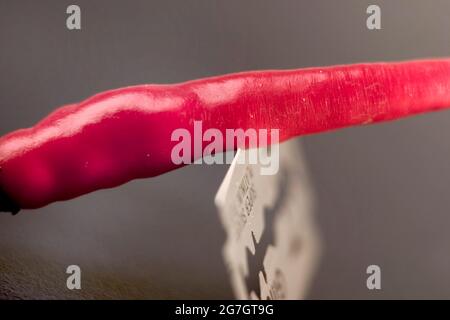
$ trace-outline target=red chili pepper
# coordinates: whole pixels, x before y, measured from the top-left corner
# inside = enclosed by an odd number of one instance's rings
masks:
[[[203,128],[216,128],[224,132],[226,128],[261,129],[279,128],[281,141],[297,136],[350,126],[379,122],[450,106],[450,59],[392,63],[378,63],[282,71],[247,72],[203,79],[174,85],[145,85],[123,88],[98,94],[80,103],[60,108],[33,127],[16,131],[0,138],[0,211],[16,212],[21,208],[38,208],[58,200],[67,200],[98,189],[115,187],[133,179],[155,176],[179,167],[171,161],[171,150],[177,142],[171,141],[171,133],[179,127],[192,131],[193,120],[203,120]]]

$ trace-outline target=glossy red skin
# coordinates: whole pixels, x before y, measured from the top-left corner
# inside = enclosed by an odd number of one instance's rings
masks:
[[[70,199],[95,190],[114,187],[136,178],[152,177],[179,167],[171,162],[171,150],[178,142],[170,140],[173,129],[184,128],[193,132],[193,120],[202,120],[204,129],[217,128],[223,131],[228,128],[280,129],[280,140],[350,126],[379,122],[428,111],[436,110],[450,106],[450,59],[441,59],[394,63],[376,63],[282,71],[262,71],[241,73],[209,78],[172,85],[145,85],[123,88],[98,94],[80,103],[62,107],[31,128],[16,131],[0,138],[0,187],[20,208],[38,208],[57,201]]]

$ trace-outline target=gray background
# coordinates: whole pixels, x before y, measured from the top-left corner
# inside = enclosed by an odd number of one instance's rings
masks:
[[[266,1],[256,0],[188,1],[0,1],[0,134],[32,125],[59,105],[80,100],[102,90],[140,83],[172,83],[200,77],[252,69],[293,68],[381,60],[399,60],[419,57],[450,56],[450,2],[446,0],[336,1]],[[116,189],[100,191],[65,203],[57,203],[36,211],[25,211],[15,217],[4,215],[0,217],[0,297],[47,298],[231,298],[232,294],[221,256],[221,248],[225,237],[213,204],[213,197],[226,171],[226,166],[190,166],[156,178],[131,182]],[[450,178],[450,112],[441,112],[374,126],[355,128],[303,138],[309,168],[319,201],[318,218],[324,243],[324,252],[309,298],[450,298],[450,199],[448,185]],[[73,293],[65,289],[65,266],[78,263],[83,269],[83,290]],[[66,7],[74,2],[82,7],[82,31],[68,31],[65,27]],[[372,2],[382,7],[382,31],[370,31],[365,28],[366,8]],[[365,269],[371,263],[382,267],[382,291],[367,291]]]

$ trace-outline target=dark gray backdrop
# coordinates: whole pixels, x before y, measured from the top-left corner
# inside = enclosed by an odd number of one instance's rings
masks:
[[[450,2],[446,0],[340,1],[285,1],[239,0],[205,1],[34,1],[0,0],[0,134],[31,125],[59,105],[79,100],[102,90],[140,83],[171,83],[207,76],[252,69],[294,68],[378,60],[399,60],[419,57],[450,56]],[[130,298],[230,298],[232,294],[221,256],[224,234],[213,204],[213,197],[226,171],[226,166],[190,166],[156,178],[131,182],[117,189],[100,191],[65,203],[58,203],[33,212],[23,212],[16,217],[0,216],[0,297],[63,298],[123,297]],[[303,138],[312,179],[319,199],[318,218],[324,242],[324,253],[309,298],[450,298],[450,193],[448,186],[450,179],[450,112],[441,112],[381,125],[350,129]],[[69,263],[82,266],[83,286],[82,292],[69,292],[65,287],[65,268]],[[68,31],[65,26],[66,7],[74,2],[82,8],[82,31]],[[367,5],[380,4],[382,11],[382,31],[368,31],[365,26]],[[367,291],[365,269],[371,263],[382,267],[382,291]]]

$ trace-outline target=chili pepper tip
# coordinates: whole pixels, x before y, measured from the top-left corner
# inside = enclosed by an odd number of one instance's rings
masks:
[[[21,209],[18,204],[11,199],[3,190],[0,190],[0,212],[8,212],[12,214],[12,215],[16,215],[20,210]]]

